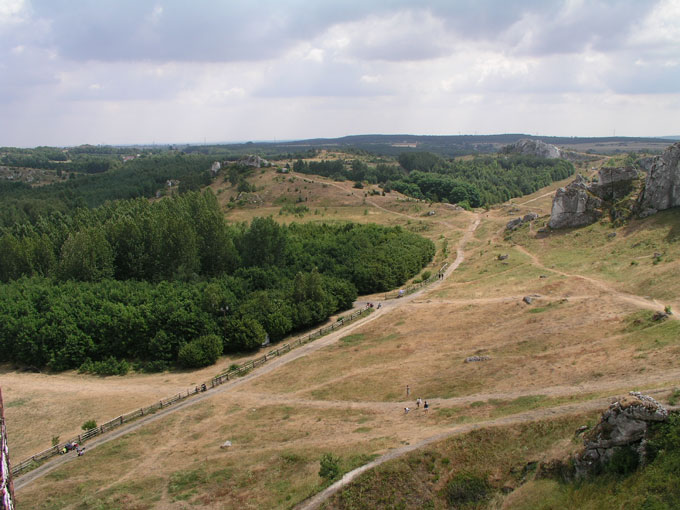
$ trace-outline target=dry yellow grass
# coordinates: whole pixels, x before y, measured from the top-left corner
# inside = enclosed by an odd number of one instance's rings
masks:
[[[509,219],[533,210],[544,216],[549,213],[550,193],[557,185],[509,205],[476,214],[482,221],[465,248],[465,262],[446,279],[414,298],[389,302],[367,324],[340,335],[338,341],[198,405],[163,418],[55,470],[43,480],[19,491],[21,508],[288,508],[319,489],[318,460],[326,450],[340,456],[345,469],[364,463],[369,456],[446,431],[455,423],[469,423],[523,410],[591,399],[631,389],[661,388],[679,384],[680,340],[671,326],[630,329],[630,316],[655,304],[646,298],[621,294],[636,290],[626,283],[588,271],[588,279],[579,277],[581,265],[552,254],[560,247],[541,240],[527,227],[506,240],[504,225]],[[56,376],[3,372],[0,377],[7,402],[26,400],[7,409],[13,451],[27,451],[33,447],[30,436],[12,436],[12,421],[47,437],[72,430],[94,413],[106,419],[190,386],[219,371],[214,366],[201,372],[100,379],[68,373]],[[398,195],[374,196],[352,195],[351,184],[297,177],[293,184],[266,172],[258,175],[261,187],[278,186],[271,196],[296,184],[315,196],[306,202],[312,211],[301,218],[279,215],[272,198],[262,206],[229,211],[231,221],[245,221],[267,212],[282,222],[342,220],[370,221],[416,229],[439,244],[436,264],[443,262],[442,242],[448,240],[449,262],[455,258],[456,246],[476,216],[437,204],[435,216],[423,216],[428,204],[400,201]],[[419,396],[433,404],[429,413],[402,411]],[[489,355],[487,362],[463,363],[466,356]],[[659,272],[676,284],[678,279],[657,265],[646,269]],[[541,296],[529,306],[520,300],[528,293]],[[218,449],[224,440],[234,441],[230,450]],[[407,383],[412,390],[408,400],[404,391]],[[496,258],[501,253],[510,255],[504,262]]]

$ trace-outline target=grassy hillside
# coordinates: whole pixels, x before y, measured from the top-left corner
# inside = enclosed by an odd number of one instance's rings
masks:
[[[260,368],[201,403],[166,416],[55,469],[48,476],[18,491],[21,508],[207,508],[291,508],[328,485],[319,474],[320,460],[327,452],[338,458],[338,470],[344,473],[384,454],[444,435],[453,436],[371,471],[328,503],[328,508],[434,508],[446,508],[450,481],[457,476],[461,486],[487,487],[486,507],[499,509],[514,496],[526,509],[532,500],[560,501],[562,488],[549,482],[521,485],[523,478],[530,479],[533,462],[558,457],[579,447],[572,431],[595,417],[611,397],[635,389],[651,392],[664,401],[680,383],[678,320],[650,321],[650,313],[667,305],[680,310],[672,289],[680,287],[676,274],[678,210],[612,229],[607,222],[543,237],[537,230],[549,214],[552,191],[564,181],[488,211],[461,211],[446,205],[412,201],[394,192],[383,195],[353,188],[353,183],[262,170],[247,178],[258,190],[242,195],[228,182],[218,180],[211,185],[230,221],[245,221],[265,213],[282,223],[357,220],[399,226],[432,239],[438,250],[429,271],[456,262],[457,268],[419,295],[386,301],[384,293],[363,298],[384,305],[365,320],[306,346],[305,357],[294,351],[278,365]],[[4,369],[0,374],[11,442],[19,458],[49,441],[52,435],[70,436],[88,418],[103,421],[186,387],[191,387],[234,361],[230,357],[213,370],[102,379],[65,372],[56,379]],[[504,229],[507,220],[535,211],[541,219],[507,236]],[[414,409],[416,396],[429,401],[429,412]],[[291,211],[287,204],[305,204],[308,210]],[[33,424],[38,421],[52,424],[37,432]],[[484,361],[465,363],[470,356],[487,357]],[[521,300],[527,294],[535,297],[530,305]],[[225,440],[233,441],[229,449],[219,449]],[[664,253],[655,264],[654,250]]]

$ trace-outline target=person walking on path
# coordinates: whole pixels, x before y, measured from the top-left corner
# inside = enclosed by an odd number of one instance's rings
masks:
[[[424,404],[424,412],[427,413],[429,409],[429,405],[427,401],[425,401]]]
[[[422,402],[421,398],[419,396],[416,401],[416,408],[419,409]]]
[[[407,397],[410,396],[410,389],[409,385],[406,385],[406,393]]]

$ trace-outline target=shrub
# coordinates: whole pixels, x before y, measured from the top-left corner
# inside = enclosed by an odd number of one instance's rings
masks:
[[[609,462],[605,468],[606,471],[613,474],[625,476],[635,471],[639,464],[639,456],[636,450],[629,446],[614,448],[614,452]]]
[[[198,368],[214,364],[222,353],[223,348],[222,339],[215,334],[202,336],[186,344],[180,348],[178,355],[178,362],[183,366],[189,368]]]
[[[91,373],[102,376],[117,375],[126,375],[129,371],[130,367],[127,361],[123,360],[117,360],[115,357],[111,356],[106,359],[101,361],[93,361],[88,358],[79,368],[79,373]]]
[[[669,405],[674,406],[677,404],[680,399],[680,389],[676,388],[675,388],[668,400]]]
[[[431,271],[427,270],[424,270],[421,275],[421,279],[424,281],[430,278],[431,274],[432,274]]]
[[[489,498],[491,491],[491,487],[485,477],[466,472],[462,472],[455,475],[446,485],[446,496],[448,501],[453,508],[459,508],[466,505],[483,501]]]
[[[331,482],[335,480],[339,477],[340,473],[339,457],[335,456],[330,452],[322,455],[320,462],[319,476],[328,482]]]
[[[95,420],[91,419],[83,423],[81,427],[82,430],[86,431],[97,428],[97,424]]]
[[[157,360],[153,361],[140,361],[135,364],[135,370],[140,372],[151,373],[156,373],[165,371],[169,369],[170,367],[169,363],[163,360]]]

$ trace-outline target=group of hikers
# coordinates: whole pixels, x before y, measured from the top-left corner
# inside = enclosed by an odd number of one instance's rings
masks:
[[[420,409],[421,404],[423,405],[423,409],[425,413],[427,413],[429,409],[429,405],[427,401],[423,401],[419,396],[416,400],[416,409]],[[406,394],[408,398],[410,395],[410,389],[409,385],[406,385]],[[408,414],[411,410],[411,408],[405,406],[404,410],[404,414]]]
[[[82,456],[84,454],[85,448],[86,447],[79,447],[78,443],[74,441],[75,442],[69,442],[64,445],[65,446],[60,449],[60,454],[65,454],[71,451],[76,451],[78,456]]]

